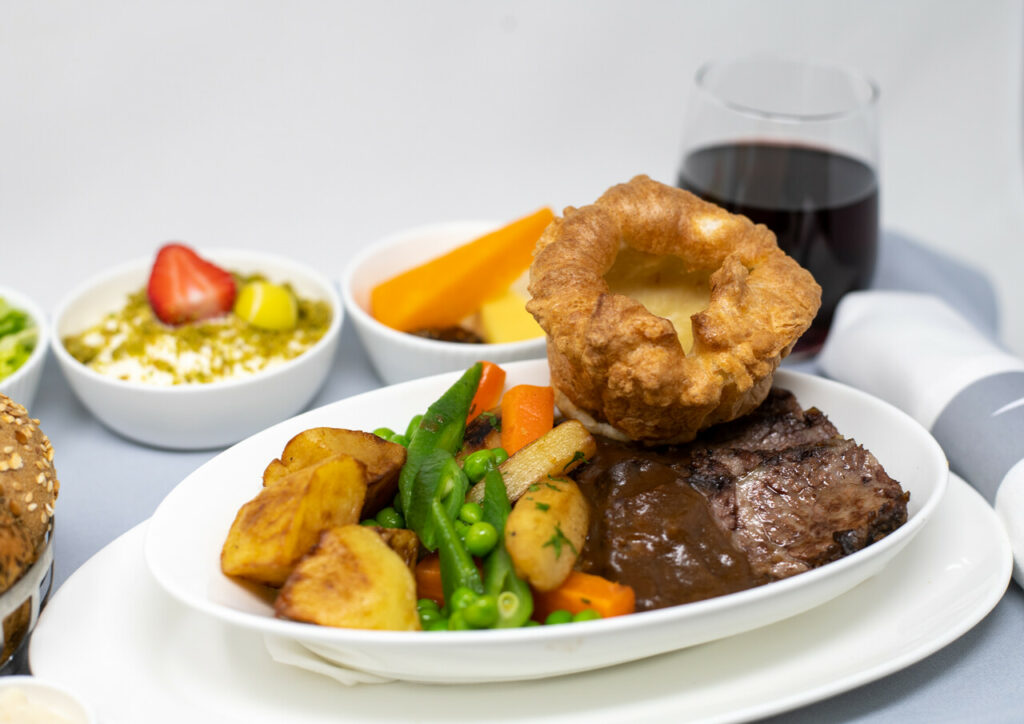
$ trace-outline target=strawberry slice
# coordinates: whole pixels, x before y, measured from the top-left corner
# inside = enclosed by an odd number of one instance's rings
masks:
[[[159,250],[152,268],[147,289],[148,297],[152,308],[158,319],[167,324],[177,325],[223,315],[232,310],[236,294],[236,285],[231,273],[198,256],[190,247],[177,243],[168,243]]]

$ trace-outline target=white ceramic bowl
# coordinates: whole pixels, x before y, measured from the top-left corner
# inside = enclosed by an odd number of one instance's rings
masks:
[[[324,276],[301,264],[277,255],[237,250],[199,250],[200,254],[225,268],[242,274],[261,273],[273,282],[289,282],[300,296],[328,301],[333,318],[325,335],[310,349],[290,361],[243,378],[200,384],[162,386],[119,380],[96,372],[71,357],[61,339],[95,325],[104,314],[122,308],[129,293],[145,288],[153,257],[129,262],[88,281],[68,294],[58,307],[53,319],[51,345],[62,370],[78,398],[101,422],[126,437],[155,446],[176,449],[206,449],[229,445],[302,410],[320,389],[332,367],[344,313],[334,285]]]
[[[324,662],[386,678],[445,683],[522,680],[572,673],[618,664],[749,631],[802,612],[838,596],[879,571],[922,529],[937,507],[948,482],[948,465],[940,447],[923,427],[897,408],[859,391],[826,379],[780,370],[775,383],[793,392],[803,407],[819,407],[842,433],[868,448],[910,494],[907,523],[880,541],[837,561],[805,573],[748,590],[690,604],[590,622],[516,629],[436,633],[353,630],[311,625],[275,618],[269,601],[221,573],[220,552],[238,508],[259,492],[264,468],[296,432],[323,424],[356,429],[399,425],[425,408],[456,380],[457,373],[403,383],[327,405],[270,428],[215,457],[184,480],[162,502],[148,523],[145,554],[149,569],[163,589],[192,608],[239,627],[301,644]],[[549,384],[549,372],[545,361],[529,361],[506,365],[507,384]]]
[[[0,297],[15,308],[25,311],[35,324],[38,331],[36,345],[26,362],[12,374],[0,381],[0,392],[31,410],[41,377],[49,343],[48,328],[44,312],[32,299],[14,289],[0,285]]]
[[[341,294],[348,314],[380,378],[388,385],[448,371],[464,369],[481,359],[497,363],[540,358],[546,356],[546,338],[542,336],[532,340],[499,344],[466,344],[432,340],[394,330],[376,320],[370,313],[370,295],[373,287],[401,272],[438,256],[499,226],[492,222],[468,221],[420,227],[387,238],[369,247],[355,257],[344,270],[341,281]]]
[[[94,710],[73,692],[66,688],[33,676],[18,675],[0,678],[0,697],[11,696],[10,690],[16,690],[24,696],[25,701],[60,716],[70,724],[96,724],[97,720]]]

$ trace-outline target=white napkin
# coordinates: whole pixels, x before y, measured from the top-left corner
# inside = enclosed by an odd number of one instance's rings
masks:
[[[269,634],[264,634],[264,644],[273,659],[279,663],[299,668],[331,678],[347,686],[353,686],[359,684],[369,684],[388,683],[393,679],[352,668],[332,659],[322,651],[313,651],[315,647],[295,640]]]
[[[952,469],[969,482],[992,503],[1007,529],[1015,557],[1014,578],[1024,586],[1024,361],[995,344],[946,303],[931,295],[905,292],[866,291],[847,295],[838,306],[827,341],[817,360],[824,374],[881,398],[904,410],[930,430],[944,449]]]

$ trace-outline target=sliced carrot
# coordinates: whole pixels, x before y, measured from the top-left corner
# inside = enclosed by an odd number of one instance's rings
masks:
[[[376,286],[371,292],[371,312],[377,320],[395,329],[408,332],[426,328],[441,328],[453,325],[477,311],[483,302],[505,290],[530,265],[535,244],[554,216],[550,208],[543,208],[504,227],[461,246],[446,254],[404,272]]]
[[[435,552],[426,556],[417,563],[414,572],[418,599],[427,598],[434,600],[439,606],[444,604],[444,599],[439,558]]]
[[[554,399],[553,388],[549,386],[518,385],[509,389],[502,398],[501,407],[502,424],[501,435],[502,446],[510,456],[529,443],[539,438],[552,429],[554,418]]]
[[[586,609],[592,609],[605,618],[632,613],[635,611],[635,591],[629,586],[616,583],[603,577],[574,570],[558,588],[547,592],[534,591],[534,619],[542,621],[552,612],[558,610],[567,610],[571,613],[575,614]]]
[[[467,423],[471,421],[484,411],[494,408],[501,398],[506,376],[505,370],[496,364],[488,361],[482,361],[482,374],[474,397],[470,405]]]

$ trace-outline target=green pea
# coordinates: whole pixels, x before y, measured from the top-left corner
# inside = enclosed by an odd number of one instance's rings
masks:
[[[419,612],[419,617],[422,628],[427,628],[431,622],[442,620],[443,618],[440,612],[437,608],[432,609],[424,609]]]
[[[392,507],[399,513],[404,515],[404,511],[402,505],[401,494],[397,494],[394,498],[392,502]]]
[[[396,434],[392,429],[385,427],[380,427],[373,430],[373,434],[386,440],[390,440],[389,439]]]
[[[509,457],[509,455],[505,449],[501,447],[496,447],[491,450],[495,464],[496,465],[500,465],[506,461]]]
[[[431,621],[423,627],[428,631],[445,631],[449,630],[449,619],[441,617],[432,621]]]
[[[452,611],[452,616],[461,611],[467,607],[479,598],[478,594],[468,587],[458,587],[452,594],[449,604]]]
[[[568,610],[560,609],[562,610],[557,610],[550,613],[545,620],[545,625],[553,625],[571,623],[573,619],[572,615]]]
[[[422,611],[428,609],[439,611],[439,607],[438,603],[434,600],[429,598],[422,598],[417,600],[417,610]]]
[[[377,512],[376,518],[380,525],[385,528],[405,528],[405,518],[392,507],[386,507]]]
[[[479,521],[471,525],[465,535],[465,544],[466,548],[471,555],[482,558],[492,551],[497,542],[497,531],[493,525],[484,521]]]
[[[476,451],[465,457],[463,461],[463,470],[471,482],[475,483],[480,481],[487,472],[488,466],[493,458],[491,451],[486,449]]]
[[[405,433],[405,437],[411,440],[415,432],[419,427],[420,423],[423,418],[423,414],[418,414],[412,418],[407,426]]]
[[[398,434],[394,434],[388,438],[389,441],[404,446],[402,447],[407,447],[409,443],[409,439],[404,435]]]
[[[470,604],[461,612],[466,620],[472,628],[480,629],[493,627],[498,622],[498,606],[496,597],[492,595],[482,595]]]
[[[578,622],[601,619],[601,614],[595,610],[589,608],[578,612],[572,616],[572,622]]]
[[[464,611],[460,610],[455,610],[448,619],[448,630],[469,630],[471,627],[469,623],[465,618]]]
[[[483,511],[482,506],[478,503],[470,501],[462,505],[459,511],[458,518],[469,525],[476,523],[482,520],[483,516]]]
[[[465,538],[470,528],[470,524],[458,519],[454,521],[454,526],[459,537],[464,543]]]
[[[376,519],[372,518],[368,518],[361,521],[359,525],[370,527],[380,527],[380,523]]]

